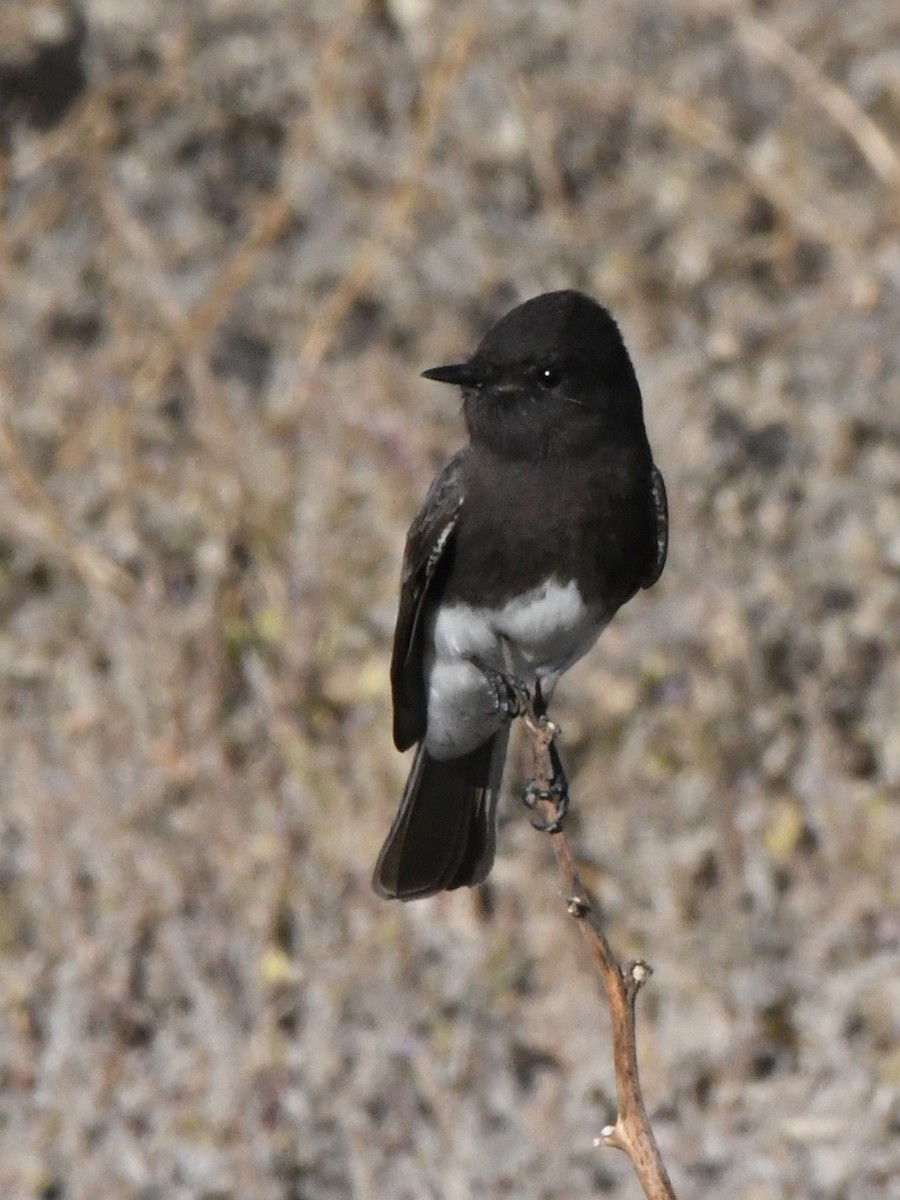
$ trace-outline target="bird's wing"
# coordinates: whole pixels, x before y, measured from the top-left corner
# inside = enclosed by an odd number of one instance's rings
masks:
[[[466,449],[454,456],[432,484],[424,503],[408,533],[404,556],[398,614],[395,631],[391,667],[391,676],[394,710],[394,740],[398,749],[403,750],[424,737],[427,714],[423,635],[425,631],[424,612],[439,569],[448,562],[448,555],[463,503],[462,465]]]
[[[658,581],[667,559],[669,521],[667,496],[664,480],[657,467],[653,465],[651,469],[651,501],[655,524],[655,555],[642,583],[642,588],[649,588]]]

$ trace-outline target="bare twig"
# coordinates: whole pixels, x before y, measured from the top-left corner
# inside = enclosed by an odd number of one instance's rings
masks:
[[[90,112],[82,118],[68,140],[80,139],[94,156],[94,183],[102,215],[126,260],[139,265],[139,278],[166,336],[163,344],[147,345],[140,369],[133,374],[140,394],[156,396],[173,367],[180,364],[205,414],[198,426],[203,432],[208,449],[225,459],[232,470],[241,458],[236,453],[238,431],[216,386],[207,361],[210,341],[240,292],[251,281],[262,257],[269,251],[297,211],[300,165],[310,156],[315,134],[315,123],[333,99],[335,66],[344,60],[358,18],[367,5],[367,0],[353,0],[319,55],[318,82],[312,93],[311,118],[294,125],[282,160],[282,187],[261,199],[248,215],[246,234],[217,271],[204,299],[191,310],[184,307],[168,281],[162,244],[129,207],[103,163],[114,128],[107,116],[103,94],[90,101]],[[57,139],[52,151],[59,154],[68,142]],[[215,448],[220,446],[227,447],[224,457]]]
[[[594,1144],[618,1147],[629,1156],[648,1200],[675,1200],[675,1194],[654,1136],[642,1097],[638,1070],[635,1019],[635,1002],[638,993],[651,974],[651,966],[640,960],[620,965],[603,931],[588,892],[583,883],[564,833],[559,831],[550,834],[557,861],[564,880],[567,910],[575,919],[600,973],[607,995],[611,1016],[618,1113],[615,1123],[604,1127]],[[551,746],[559,731],[557,726],[545,719],[534,718],[527,721],[534,753],[536,782],[548,793],[555,774],[551,759]],[[550,820],[555,815],[556,803],[552,798],[537,802],[546,807]]]
[[[310,156],[317,126],[322,124],[323,114],[335,107],[335,69],[346,59],[359,18],[367,6],[369,0],[353,0],[335,25],[333,34],[326,40],[318,57],[317,82],[311,93],[310,118],[292,127],[281,170],[282,186],[275,193],[260,200],[249,216],[247,233],[232,254],[219,269],[206,297],[192,312],[186,328],[186,336],[202,350],[227,314],[236,296],[251,280],[261,258],[273,246],[297,211],[297,180],[303,178],[302,165]]]
[[[89,541],[76,536],[52,498],[33,470],[10,415],[7,390],[0,381],[0,462],[22,507],[22,531],[37,539],[63,562],[73,568],[91,592],[111,595],[128,600],[134,593],[134,578],[117,563]]]
[[[201,414],[197,425],[208,453],[223,460],[234,472],[234,479],[240,479],[235,467],[240,462],[238,427],[212,374],[203,346],[198,346],[190,331],[190,316],[182,304],[163,266],[165,259],[157,238],[132,210],[108,174],[102,171],[102,160],[97,163],[95,174],[97,196],[101,213],[119,252],[139,269],[134,276],[169,340],[165,360],[180,361]],[[161,378],[153,380],[154,392],[160,387]]]
[[[780,68],[800,90],[812,97],[833,122],[850,137],[877,176],[885,183],[900,188],[900,155],[878,124],[867,114],[849,92],[821,73],[809,59],[785,40],[775,28],[744,12],[735,17],[736,27],[745,45]]]
[[[798,236],[809,237],[829,245],[840,255],[848,252],[848,230],[804,197],[778,172],[761,164],[721,126],[698,108],[675,97],[661,98],[657,111],[663,122],[677,135],[697,144],[726,162],[788,222]]]
[[[337,287],[303,335],[299,356],[305,367],[304,378],[295,400],[295,412],[305,407],[313,388],[317,371],[326,357],[341,323],[378,270],[395,237],[404,227],[419,201],[429,159],[453,85],[471,60],[472,50],[481,22],[480,9],[462,17],[443,44],[441,52],[424,83],[421,106],[406,159],[396,184],[379,211],[370,230]]]
[[[21,514],[29,536],[35,537],[76,571],[89,590],[127,598],[133,594],[134,580],[122,567],[97,547],[77,536],[33,469],[12,418],[12,389],[6,378],[7,351],[4,326],[0,326],[0,463],[22,508]],[[0,219],[0,306],[6,302],[6,294],[15,275],[6,222]],[[0,213],[4,213],[10,180],[8,159],[0,154]]]

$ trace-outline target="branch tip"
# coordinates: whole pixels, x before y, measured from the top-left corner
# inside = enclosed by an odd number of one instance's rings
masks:
[[[625,978],[626,986],[630,994],[635,995],[653,975],[653,968],[645,960],[636,960],[627,964],[623,973]]]

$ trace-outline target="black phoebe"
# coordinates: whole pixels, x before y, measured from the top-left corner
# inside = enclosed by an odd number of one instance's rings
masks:
[[[407,537],[391,668],[395,744],[400,751],[418,743],[400,807],[374,870],[373,888],[384,897],[412,899],[483,881],[492,867],[496,842],[496,810],[512,717],[523,688],[545,703],[562,673],[588,651],[621,605],[660,578],[667,552],[667,506],[663,477],[654,465],[644,426],[640,388],[620,332],[610,313],[586,295],[568,290],[541,295],[520,305],[493,326],[468,362],[426,370],[424,377],[461,386],[469,440],[434,481]]]

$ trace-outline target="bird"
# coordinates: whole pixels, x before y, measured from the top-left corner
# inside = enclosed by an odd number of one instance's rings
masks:
[[[511,722],[530,698],[543,713],[561,675],[589,651],[621,605],[659,579],[669,550],[666,487],[649,448],[638,381],[618,325],[606,307],[578,290],[543,293],[516,306],[491,327],[468,360],[423,371],[423,378],[460,387],[468,439],[433,482],[406,538],[391,664],[394,742],[398,750],[416,749],[399,808],[377,860],[372,883],[380,897],[410,900],[484,882],[494,862],[497,839],[497,811]]]

